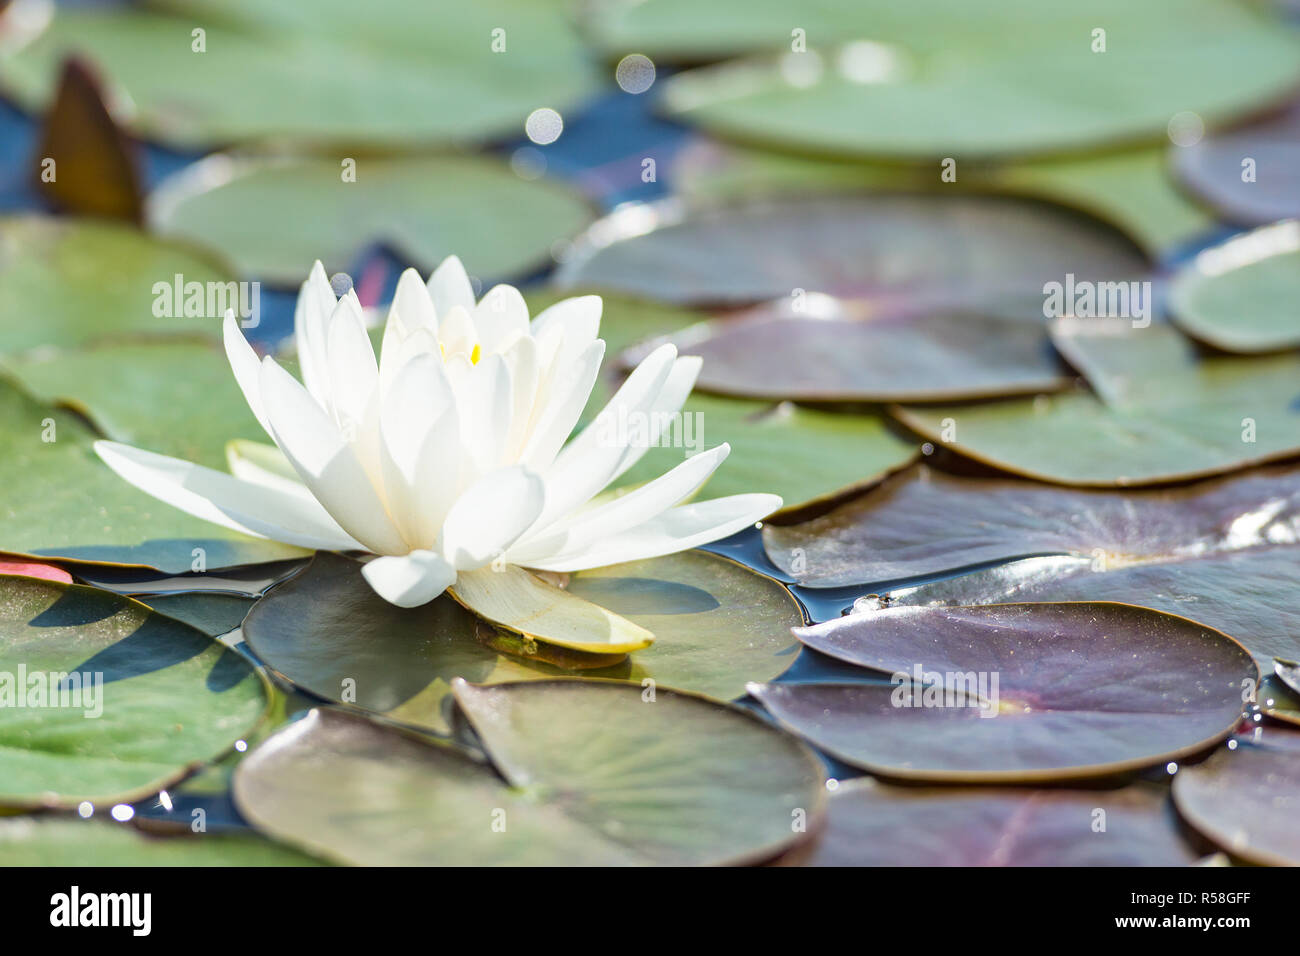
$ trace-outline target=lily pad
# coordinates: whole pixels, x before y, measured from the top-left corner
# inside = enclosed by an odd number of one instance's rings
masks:
[[[622,477],[623,488],[657,478],[691,454],[726,440],[732,449],[723,466],[711,477],[701,494],[706,497],[762,491],[780,495],[786,503],[778,515],[789,517],[870,484],[886,472],[909,462],[916,454],[916,445],[898,434],[879,415],[811,409],[788,402],[774,404],[712,396],[696,392],[683,407],[684,417],[667,433],[667,443],[652,449]],[[790,461],[798,461],[798,468],[790,467]]]
[[[841,760],[881,776],[939,782],[1005,782],[1056,781],[1103,776],[1174,760],[1202,751],[1230,734],[1242,715],[1244,687],[1255,688],[1259,672],[1245,649],[1225,635],[1192,621],[1142,607],[1100,602],[1012,604],[951,608],[887,608],[855,614],[795,632],[806,646],[844,661],[891,675],[891,684],[772,684],[751,686],[750,691],[781,723]]]
[[[611,665],[603,655],[553,655],[544,644],[504,640],[496,631],[445,596],[420,608],[400,609],[379,598],[361,576],[357,561],[321,551],[303,573],[270,591],[247,616],[242,633],[255,654],[271,668],[297,686],[324,699],[378,713],[418,728],[448,731],[441,706],[456,676],[485,685],[574,674],[674,687],[723,699],[740,697],[748,680],[771,679],[786,669],[798,651],[788,629],[804,623],[798,604],[781,584],[726,559],[700,550],[581,572],[571,575],[566,589],[654,632],[655,643]]]
[[[1193,864],[1199,856],[1180,834],[1166,790],[1145,784],[1094,790],[908,787],[891,786],[868,778],[842,782],[830,793],[826,828],[808,865],[820,866],[1177,866]]]
[[[911,4],[905,13],[863,6],[869,19],[806,35],[807,51],[792,50],[791,25],[802,18],[788,15],[771,39],[788,47],[785,53],[740,59],[675,75],[665,83],[662,102],[669,115],[728,137],[806,152],[919,159],[998,157],[1095,149],[1109,144],[1162,141],[1172,116],[1191,111],[1212,125],[1287,96],[1297,79],[1297,45],[1282,29],[1235,3],[1214,0],[1159,0],[1136,7],[1118,0],[1061,11],[1026,2],[975,13],[949,0]],[[1104,25],[1105,50],[1096,49],[1098,24]]]
[[[62,567],[22,560],[10,560],[0,557],[0,575],[14,575],[38,578],[65,583],[73,583],[73,577]]]
[[[1300,836],[1294,824],[1300,811],[1300,750],[1242,743],[1234,749],[1221,749],[1200,765],[1183,769],[1173,780],[1173,798],[1180,813],[1192,827],[1234,856],[1258,864],[1300,866]]]
[[[79,581],[99,588],[137,597],[196,593],[259,597],[274,585],[303,569],[308,562],[304,559],[273,562],[259,565],[247,565],[211,572],[163,575],[149,569],[117,567],[91,564],[73,566]]]
[[[1282,219],[1300,217],[1300,103],[1288,110],[1245,125],[1211,133],[1192,146],[1171,148],[1170,163],[1173,172],[1192,194],[1206,202],[1227,220],[1249,226],[1262,225]]]
[[[99,461],[91,446],[97,437],[73,413],[36,402],[17,387],[0,378],[0,446],[6,450],[0,458],[0,486],[6,490],[0,508],[0,550],[30,556],[116,564],[143,565],[171,574],[190,571],[198,560],[211,569],[303,557],[303,550],[230,531],[166,506],[120,479]]]
[[[226,441],[233,439],[266,440],[266,435],[247,405],[220,346],[204,340],[110,343],[77,351],[45,352],[21,360],[4,362],[7,370],[30,393],[41,401],[70,406],[90,420],[107,438],[222,470],[226,468]]]
[[[1071,381],[1053,350],[1041,321],[950,311],[909,315],[879,313],[868,304],[819,296],[808,314],[794,311],[788,299],[737,317],[705,323],[675,336],[683,354],[702,356],[704,362],[696,387],[738,397],[834,402],[940,401],[1053,391],[1066,387]]]
[[[1116,228],[1082,214],[1033,199],[988,195],[863,192],[781,198],[754,198],[715,204],[671,200],[617,211],[594,225],[563,261],[554,280],[561,287],[582,285],[679,303],[734,305],[821,293],[863,300],[880,310],[986,309],[1011,317],[1042,316],[1045,282],[1064,282],[1067,273],[1081,279],[1116,281],[1141,276],[1148,267],[1145,255]]]
[[[141,598],[142,603],[167,616],[185,623],[213,637],[220,637],[238,628],[255,602],[252,598],[228,594],[196,592],[158,595]]]
[[[1300,692],[1276,675],[1268,675],[1261,681],[1257,696],[1257,704],[1263,714],[1275,720],[1288,724],[1300,726]]]
[[[955,190],[994,191],[1034,197],[1085,210],[1120,227],[1152,257],[1160,257],[1217,228],[1214,217],[1175,187],[1168,176],[1163,148],[1144,148],[1080,157],[1056,158],[1000,164],[963,164],[955,182],[939,182],[932,167],[860,160],[848,161],[766,151],[702,139],[684,147],[673,161],[671,173],[674,192],[684,196],[718,200],[756,194],[835,192],[856,189],[900,189],[948,192]]]
[[[869,491],[808,522],[787,526],[765,525],[762,534],[768,558],[804,586],[822,588],[895,581],[985,564],[1041,555],[1070,555],[1091,560],[1094,571],[1118,570],[1133,564],[1206,558],[1227,551],[1292,541],[1300,521],[1300,467],[1280,466],[1173,487],[1117,490],[1066,488],[1011,478],[959,477],[918,464],[889,476]]]
[[[189,244],[162,241],[128,226],[99,221],[22,216],[0,219],[0,352],[14,353],[46,346],[75,346],[125,333],[198,333],[218,335],[223,312],[185,317],[183,306],[155,293],[156,283],[173,289],[176,275],[185,281],[225,287],[230,277],[205,253],[196,252]]]
[[[246,660],[192,627],[157,613],[131,599],[92,588],[19,577],[0,578],[0,639],[7,680],[0,678],[0,693],[11,697],[0,710],[0,803],[21,807],[70,807],[82,802],[130,802],[157,791],[228,750],[256,726],[266,711],[265,681]]]
[[[1175,322],[1190,335],[1225,351],[1244,353],[1271,351],[1300,346],[1300,238],[1300,220],[1290,220],[1255,230],[1201,252],[1175,276],[1170,291],[1170,307]]]
[[[320,158],[260,159],[214,156],[188,168],[159,187],[150,198],[148,217],[155,231],[204,242],[226,255],[242,272],[272,283],[296,287],[319,258],[330,272],[347,269],[368,246],[379,241],[391,247],[402,260],[430,272],[446,255],[457,254],[474,276],[507,277],[523,274],[550,263],[552,245],[575,234],[590,221],[589,207],[580,196],[557,184],[521,179],[502,162],[486,157],[435,156],[357,159],[355,182],[342,179],[338,160]],[[512,222],[509,231],[497,227],[503,219]]]
[[[216,833],[180,836],[152,836],[141,832],[133,826],[51,817],[15,817],[0,821],[0,865],[11,867],[56,866],[61,867],[112,867],[135,866],[162,867],[193,866],[320,866],[322,861],[252,833]]]
[[[894,407],[892,413],[913,431],[964,456],[1014,474],[1070,485],[1093,486],[1139,485],[1209,476],[1300,454],[1300,358],[1292,354],[1257,358],[1223,357],[1194,358],[1186,341],[1169,327],[1153,324],[1135,329],[1129,319],[1082,319],[1066,324],[1072,344],[1054,332],[1058,346],[1077,367],[1076,352],[1088,356],[1081,369],[1102,397],[1083,391],[969,406]]]
[[[1240,640],[1262,666],[1270,667],[1273,656],[1300,657],[1300,613],[1297,609],[1294,545],[1270,545],[1205,554],[1166,555],[1149,561],[1111,566],[1089,559],[1071,556],[1031,558],[945,580],[892,590],[883,597],[899,605],[965,605],[1011,601],[1124,601],[1190,617]]]
[[[41,111],[51,98],[59,64],[71,52],[97,64],[110,79],[117,117],[139,135],[185,149],[259,139],[380,146],[449,144],[519,133],[529,112],[543,105],[563,110],[597,88],[596,75],[561,11],[555,5],[499,0],[458,6],[413,6],[395,1],[369,5],[365,25],[358,25],[354,8],[338,3],[297,10],[292,3],[215,5],[180,4],[175,16],[129,9],[59,11],[44,29],[14,47],[0,64],[6,91],[29,111]],[[493,51],[499,28],[505,51]]]
[[[463,754],[339,711],[317,710],[269,739],[240,764],[235,776],[235,798],[241,810],[259,829],[330,859],[349,863],[391,865],[678,865],[761,862],[804,840],[801,819],[812,829],[822,814],[822,774],[815,758],[796,741],[741,710],[663,689],[648,703],[636,687],[597,681],[543,681],[483,688],[458,683],[457,698],[493,759],[495,771]]]

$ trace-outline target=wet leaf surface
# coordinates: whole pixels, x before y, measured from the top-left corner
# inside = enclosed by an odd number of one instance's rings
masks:
[[[483,278],[511,278],[549,264],[552,244],[575,234],[590,220],[587,203],[571,190],[553,183],[520,179],[506,164],[492,158],[448,156],[385,158],[358,158],[355,181],[343,181],[337,160],[318,158],[254,160],[215,156],[189,168],[151,195],[148,219],[159,233],[205,242],[226,256],[243,273],[275,284],[297,287],[307,275],[314,260],[321,259],[330,273],[349,269],[367,246],[381,242],[394,250],[400,260],[429,273],[447,255],[458,254],[471,274]],[[509,231],[498,228],[506,218],[513,224]]]
[[[1169,159],[1172,172],[1192,194],[1210,205],[1224,218],[1248,226],[1261,225],[1281,219],[1300,217],[1300,105],[1293,105],[1290,109],[1231,129],[1210,132],[1196,144],[1183,148],[1171,147]]]
[[[133,826],[53,817],[17,817],[0,820],[0,865],[21,867],[44,866],[76,867],[277,866],[321,866],[319,860],[252,833],[226,834],[209,833],[181,836],[153,836],[141,832]]]
[[[74,414],[36,402],[10,383],[0,379],[0,468],[0,485],[5,491],[0,503],[0,550],[19,554],[115,564],[145,565],[167,573],[187,573],[201,556],[207,568],[215,569],[305,556],[303,550],[232,532],[174,509],[133,488],[102,464],[91,447],[96,438]]]
[[[539,679],[570,674],[656,684],[728,699],[742,695],[747,681],[774,678],[793,662],[798,647],[788,630],[804,622],[796,602],[781,585],[727,559],[698,551],[573,574],[567,590],[654,632],[655,643],[611,665],[599,655],[551,655],[542,644],[501,640],[494,630],[446,597],[416,609],[400,609],[380,599],[360,575],[358,563],[334,554],[319,553],[303,573],[273,590],[248,614],[242,633],[260,660],[304,690],[337,703],[348,703],[417,727],[447,731],[443,703],[456,676],[480,684]]]
[[[1179,759],[1227,737],[1240,718],[1246,681],[1252,689],[1259,673],[1244,648],[1219,633],[1189,620],[1130,605],[1084,602],[1065,604],[1017,604],[956,608],[888,608],[860,613],[795,632],[806,647],[890,676],[892,684],[770,684],[749,689],[780,722],[846,763],[884,776],[940,782],[1003,782],[1055,781],[1096,777]]]
[[[1148,268],[1145,256],[1117,229],[1081,214],[1035,200],[995,196],[849,192],[828,196],[765,198],[689,206],[678,201],[618,212],[597,224],[565,260],[555,276],[560,287],[582,285],[679,303],[737,305],[817,292],[868,301],[880,309],[986,308],[1013,317],[1043,316],[1043,284],[1066,276],[1112,280],[1141,275]]]
[[[821,866],[1178,866],[1193,864],[1199,856],[1179,832],[1166,789],[1147,785],[1091,790],[925,787],[894,787],[868,778],[843,782],[829,796],[827,826],[808,865]]]
[[[1229,853],[1253,863],[1280,865],[1300,865],[1300,835],[1295,826],[1300,804],[1300,731],[1271,728],[1258,743],[1241,743],[1233,749],[1221,748],[1202,764],[1184,769],[1174,778],[1173,797],[1179,812],[1189,824]],[[1287,739],[1286,745],[1270,744],[1270,735]]]
[[[1046,10],[1041,4],[1004,3],[974,19],[969,9],[949,1],[908,5],[907,12],[862,7],[856,36],[841,15],[834,27],[820,32],[805,22],[807,51],[791,50],[789,16],[764,45],[788,45],[785,53],[746,58],[678,74],[665,83],[663,106],[670,116],[738,140],[815,153],[919,159],[949,156],[973,159],[1094,149],[1107,144],[1159,141],[1176,113],[1196,112],[1207,124],[1232,118],[1244,110],[1280,101],[1296,83],[1296,45],[1284,31],[1234,4],[1208,0],[1151,2],[1138,7],[1115,0],[1082,8]],[[1099,22],[1109,34],[1104,52],[1093,49]],[[758,20],[748,7],[733,19]],[[694,25],[699,17],[686,13],[680,23]],[[698,28],[708,42],[710,22]]]
[[[1227,551],[1300,541],[1300,467],[1279,466],[1179,486],[1145,489],[1101,490],[1062,487],[1012,478],[957,477],[919,463],[887,477],[875,488],[810,521],[790,526],[765,525],[762,534],[768,558],[806,587],[833,587],[894,581],[1031,556],[1058,554],[1089,558],[1097,570],[1118,570],[1135,563],[1202,559]]]
[[[1277,675],[1268,675],[1261,681],[1257,696],[1257,703],[1262,713],[1275,720],[1285,723],[1300,726],[1300,694]]]
[[[496,771],[451,748],[411,737],[340,711],[318,710],[273,736],[245,759],[235,774],[235,796],[241,810],[263,831],[337,861],[363,864],[672,865],[767,860],[801,839],[790,824],[801,812],[813,826],[822,810],[822,773],[814,758],[798,742],[743,711],[659,688],[654,702],[643,702],[641,688],[604,682],[546,681],[481,688],[461,684],[456,696],[494,763]]]
[[[92,588],[17,577],[0,577],[0,645],[8,692],[15,706],[0,707],[0,804],[22,807],[74,807],[80,802],[130,802],[178,780],[200,764],[221,755],[256,726],[267,708],[263,682],[246,660],[192,628],[129,599]]]
[[[1300,221],[1289,221],[1251,231],[1201,252],[1175,276],[1170,291],[1170,307],[1174,319],[1185,332],[1221,350],[1242,353],[1270,351],[1300,346],[1300,317],[1296,304],[1300,297]]]
[[[182,149],[266,139],[381,146],[453,144],[521,132],[528,113],[544,101],[562,110],[595,88],[595,77],[565,19],[552,5],[498,0],[457,7],[415,7],[395,1],[371,5],[364,26],[358,30],[350,7],[337,3],[299,11],[293,3],[172,3],[176,16],[126,9],[60,11],[42,33],[3,59],[5,90],[28,110],[37,111],[49,100],[60,63],[70,50],[95,61],[112,80],[115,99],[131,104],[119,116],[135,133]],[[492,51],[493,28],[506,30],[507,56]],[[195,50],[194,23],[203,23],[203,51]]]
[[[183,301],[171,311],[155,293],[155,283],[173,286],[173,276],[183,275],[186,282],[225,284],[230,279],[208,255],[186,245],[161,241],[129,226],[89,220],[55,219],[31,215],[0,219],[0,352],[14,353],[46,346],[74,346],[125,333],[179,333],[219,335],[221,315],[185,316]],[[162,315],[155,314],[155,304],[160,303]]]

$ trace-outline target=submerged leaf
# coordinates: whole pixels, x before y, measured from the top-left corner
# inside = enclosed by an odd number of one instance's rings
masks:
[[[340,862],[379,865],[680,865],[764,861],[803,839],[790,822],[801,814],[813,830],[822,813],[822,775],[815,758],[800,743],[744,711],[661,688],[648,703],[639,687],[596,681],[559,680],[481,688],[458,683],[456,694],[496,769],[482,765],[461,752],[339,711],[317,710],[271,737],[240,764],[235,776],[235,798],[242,812],[262,831]]]
[[[802,643],[822,653],[891,676],[889,684],[770,684],[750,689],[778,721],[845,762],[883,776],[942,782],[1008,782],[1069,780],[1108,775],[1185,757],[1227,737],[1241,717],[1244,690],[1254,688],[1259,673],[1245,649],[1223,634],[1186,619],[1131,605],[1080,602],[1056,604],[1014,604],[953,608],[888,608],[860,613],[796,631]]]

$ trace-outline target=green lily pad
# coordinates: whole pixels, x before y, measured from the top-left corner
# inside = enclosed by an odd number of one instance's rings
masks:
[[[866,301],[881,310],[985,309],[1011,317],[1043,316],[1043,285],[1072,273],[1077,279],[1112,280],[1137,277],[1147,270],[1146,256],[1116,228],[1076,212],[1032,199],[990,195],[862,192],[687,205],[678,200],[618,211],[593,226],[563,261],[554,280],[562,288],[576,285],[612,290],[670,302],[733,305],[784,298],[794,301],[816,292]]]
[[[1096,318],[1062,322],[1052,331],[1059,349],[1085,374],[1101,397],[1083,390],[972,406],[894,407],[891,413],[913,431],[966,457],[1015,474],[1063,484],[1089,486],[1142,485],[1214,475],[1300,454],[1300,356],[1286,355],[1256,358],[1206,357],[1196,361],[1186,340],[1167,326],[1153,324],[1135,329],[1129,319]]]
[[[1250,353],[1292,348],[1300,345],[1300,312],[1296,311],[1300,295],[1300,221],[1292,220],[1257,229],[1201,252],[1175,276],[1170,289],[1170,308],[1174,319],[1186,333],[1225,351]]]
[[[167,616],[183,622],[213,637],[222,636],[239,627],[255,602],[252,598],[228,594],[198,592],[185,594],[166,594],[141,598],[142,603]]]
[[[696,387],[738,397],[834,402],[937,401],[1038,393],[1067,387],[1070,380],[1051,346],[1041,321],[950,311],[915,314],[880,314],[867,303],[818,297],[812,315],[794,312],[788,299],[736,317],[708,322],[675,336],[683,354],[698,355],[705,360]]]
[[[202,763],[219,756],[256,727],[266,711],[265,681],[245,659],[190,626],[159,614],[133,600],[96,589],[19,577],[0,578],[0,639],[8,682],[0,677],[0,700],[6,692],[12,697],[0,711],[0,804],[22,807],[70,807],[82,802],[131,802],[177,781]]]
[[[808,865],[819,866],[1179,866],[1193,864],[1199,856],[1180,834],[1166,790],[1148,785],[1096,790],[899,787],[866,778],[839,783],[829,796],[826,828]]]
[[[1189,620],[1142,607],[1100,602],[1009,604],[954,608],[904,607],[866,611],[795,631],[804,645],[843,661],[891,675],[889,684],[772,684],[751,686],[750,690],[779,722],[843,761],[882,776],[941,782],[1004,782],[1055,781],[1102,776],[1181,759],[1226,738],[1241,719],[1244,688],[1255,689],[1259,672],[1245,649],[1223,634]]]
[[[1159,0],[1136,6],[1117,0],[1062,11],[1027,2],[974,11],[950,0],[938,0],[888,12],[875,4],[861,10],[870,17],[826,31],[805,23],[807,50],[791,52],[791,25],[803,18],[787,16],[771,39],[788,47],[785,53],[740,59],[675,75],[664,83],[663,103],[668,114],[724,136],[806,152],[931,160],[943,157],[981,158],[1085,150],[1120,143],[1160,141],[1174,115],[1191,111],[1208,123],[1227,122],[1242,112],[1284,98],[1297,81],[1297,44],[1285,31],[1238,4],[1216,0]],[[1098,25],[1106,29],[1106,51],[1093,51]],[[754,18],[748,5],[739,17]]]
[[[821,588],[894,581],[1038,555],[1070,555],[1091,560],[1094,571],[1118,570],[1132,564],[1197,558],[1290,540],[1293,523],[1300,519],[1300,467],[1280,466],[1174,487],[1116,490],[1066,488],[1011,478],[956,477],[919,464],[889,476],[873,489],[808,522],[787,526],[764,525],[764,548],[774,564],[805,586]]]
[[[778,676],[793,660],[798,649],[788,630],[804,622],[797,603],[782,585],[724,558],[700,550],[574,573],[567,590],[654,632],[655,643],[611,665],[602,655],[559,654],[545,646],[504,636],[445,596],[420,608],[400,609],[378,597],[361,576],[359,563],[332,553],[319,552],[304,572],[269,592],[248,614],[242,629],[247,643],[263,662],[298,687],[327,700],[352,705],[419,728],[448,731],[442,707],[454,677],[489,684],[576,674],[674,687],[724,699],[740,697],[747,681]]]
[[[79,582],[136,597],[196,593],[259,597],[275,584],[290,577],[306,566],[307,560],[302,559],[241,566],[212,572],[163,575],[149,569],[118,567],[94,564],[72,564]]]
[[[786,504],[778,515],[790,517],[878,480],[881,475],[910,461],[916,454],[916,445],[894,432],[878,415],[810,409],[788,402],[774,404],[712,396],[696,392],[685,403],[681,422],[672,426],[665,444],[652,449],[620,479],[624,488],[654,479],[681,462],[689,453],[727,441],[732,452],[700,493],[705,498],[752,492],[780,494]],[[797,468],[789,467],[792,460],[800,462]]]
[[[472,275],[508,278],[550,263],[552,245],[577,233],[590,221],[589,208],[581,197],[558,184],[520,179],[507,165],[487,157],[437,156],[357,159],[355,182],[342,181],[338,160],[319,158],[240,160],[219,155],[187,168],[152,194],[147,216],[158,233],[206,242],[229,258],[242,272],[279,285],[297,286],[305,278],[314,260],[321,259],[330,272],[347,269],[370,243],[385,242],[403,260],[429,272],[447,255],[458,254]],[[512,224],[507,231],[497,227],[506,219]]]
[[[16,817],[0,820],[0,866],[112,867],[133,866],[164,867],[191,866],[321,866],[321,861],[252,833],[216,833],[179,836],[154,836],[143,833],[133,826],[53,817]]]
[[[1262,225],[1282,219],[1300,217],[1300,104],[1285,112],[1227,130],[1212,132],[1192,146],[1171,148],[1169,160],[1172,171],[1191,193],[1208,204],[1221,216],[1231,221],[1250,226]]]
[[[823,801],[822,774],[816,759],[798,742],[744,711],[661,688],[650,703],[638,687],[600,681],[555,680],[482,688],[458,683],[456,697],[495,764],[495,770],[460,752],[339,711],[317,710],[270,738],[241,763],[235,774],[235,799],[242,813],[262,831],[338,862],[389,865],[675,865],[762,862],[801,842],[819,821]]]
[[[1294,824],[1300,809],[1300,750],[1274,747],[1241,743],[1233,749],[1223,748],[1201,764],[1182,770],[1174,779],[1173,796],[1177,809],[1192,827],[1234,856],[1258,864],[1300,866],[1300,836]]]
[[[108,438],[224,471],[226,467],[226,442],[232,439],[266,440],[266,434],[249,409],[220,346],[203,340],[111,343],[72,352],[42,353],[22,360],[5,362],[7,370],[26,390],[41,401],[66,405],[83,414]]]
[[[110,80],[118,118],[139,135],[185,149],[258,139],[377,147],[458,143],[520,133],[531,110],[545,106],[563,110],[597,88],[596,75],[561,11],[555,5],[499,0],[458,6],[413,6],[395,1],[370,5],[362,25],[351,7],[338,3],[297,10],[293,4],[180,4],[175,16],[128,9],[59,11],[41,32],[13,48],[0,64],[6,92],[27,110],[41,111],[51,98],[59,64],[71,51],[98,65]],[[505,52],[493,52],[495,29],[504,29]],[[205,30],[199,52],[195,27]]]
[[[0,550],[30,556],[116,564],[143,565],[171,574],[191,571],[200,560],[210,569],[303,557],[306,551],[227,530],[174,509],[135,489],[103,465],[91,447],[96,438],[73,413],[36,402],[17,387],[0,378],[0,446],[7,450],[0,458],[0,486],[6,490],[0,508]]]
[[[48,346],[76,346],[123,333],[208,333],[218,336],[223,313],[184,316],[183,305],[168,311],[171,296],[161,300],[154,290],[158,282],[174,288],[175,276],[180,275],[185,283],[226,284],[230,279],[212,259],[184,243],[160,241],[132,227],[101,221],[47,218],[33,215],[0,219],[0,352],[13,353]],[[166,315],[155,315],[155,304]]]

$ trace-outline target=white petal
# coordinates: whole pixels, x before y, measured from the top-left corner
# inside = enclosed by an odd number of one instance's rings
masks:
[[[562,554],[571,555],[586,549],[603,539],[641,525],[696,493],[726,458],[730,449],[724,444],[687,459],[662,476],[601,505],[572,515],[538,534],[531,534],[519,542],[505,557],[512,563],[530,566],[535,561]]]
[[[458,418],[454,399],[440,360],[425,353],[406,363],[384,398],[380,418],[384,489],[390,511],[409,547],[431,547],[436,541],[440,516],[449,507],[458,473]]]
[[[94,447],[101,459],[123,479],[159,500],[197,517],[234,530],[306,548],[333,550],[350,550],[361,547],[340,528],[315,501],[240,480],[222,472],[182,460],[149,452],[116,442],[98,441]]]
[[[520,461],[539,471],[548,469],[555,460],[555,456],[568,438],[586,406],[598,375],[605,350],[605,342],[597,340],[589,345],[566,372],[563,381],[552,395],[543,397],[541,385],[534,403],[532,419],[519,457]]]
[[[630,444],[614,475],[615,480],[640,460],[650,448],[658,446],[663,428],[673,422],[693,388],[702,366],[702,358],[694,355],[677,358],[663,388],[652,403],[648,413],[648,434],[642,441]],[[679,431],[678,438],[682,437]]]
[[[378,386],[378,367],[359,307],[354,307],[350,299],[346,297],[340,301],[330,322],[327,339],[327,355],[331,389],[331,407],[341,428],[348,422],[359,429],[365,422],[369,405],[375,398]]]
[[[544,487],[540,477],[520,465],[498,470],[480,479],[462,493],[450,510],[443,525],[440,550],[458,570],[472,570],[485,566],[507,550],[541,513],[544,500]]]
[[[377,594],[394,605],[407,608],[420,606],[433,600],[456,580],[456,570],[437,553],[426,550],[416,550],[406,555],[381,557],[371,560],[362,567],[362,573]]]
[[[438,336],[442,351],[448,357],[460,354],[472,356],[475,346],[479,344],[475,325],[470,313],[460,307],[455,307],[446,313],[440,313],[440,322]]]
[[[315,501],[307,487],[303,484],[295,471],[278,447],[240,439],[227,442],[226,449],[227,464],[232,475],[243,481],[274,489],[286,494]]]
[[[529,330],[528,307],[521,293],[514,287],[502,284],[494,287],[485,295],[474,311],[473,316],[478,341],[481,345],[484,353],[501,352],[521,336],[527,335]]]
[[[510,427],[505,442],[503,455],[506,461],[517,461],[528,435],[538,384],[539,373],[535,340],[526,334],[501,354],[508,371],[511,384],[512,404]]]
[[[539,570],[575,571],[664,555],[686,550],[726,537],[751,525],[781,507],[782,501],[779,496],[764,494],[744,494],[682,505],[665,512],[638,527],[602,539],[586,549],[537,561],[528,565]]]
[[[459,307],[465,310],[467,314],[473,312],[475,305],[473,287],[459,258],[455,256],[448,256],[438,267],[428,281],[427,286],[439,319],[443,319],[453,308]]]
[[[628,452],[624,427],[648,414],[668,379],[676,358],[675,345],[665,344],[656,349],[629,375],[598,417],[561,450],[546,473],[546,508],[537,525],[540,530],[587,502],[613,479]]]
[[[544,310],[531,322],[531,333],[535,338],[549,334],[549,330],[558,329],[563,333],[557,359],[561,367],[569,366],[598,336],[603,303],[599,295],[587,295],[562,300]]]
[[[318,260],[314,263],[308,278],[302,285],[296,302],[294,323],[297,355],[304,383],[310,393],[322,406],[326,403],[329,391],[328,370],[326,364],[326,328],[337,302],[322,263]]]
[[[408,548],[387,514],[381,498],[353,449],[345,442],[336,425],[296,380],[269,357],[264,359],[261,380],[261,391],[276,442],[317,500],[345,531],[371,551],[382,554],[404,554]]]
[[[400,318],[401,325],[408,333],[420,328],[428,328],[436,334],[438,326],[437,314],[428,288],[416,270],[408,268],[400,275],[389,312],[389,321],[396,313]]]
[[[513,413],[513,395],[509,369],[501,355],[495,354],[485,358],[470,370],[456,390],[456,400],[460,418],[461,442],[469,462],[474,468],[477,475],[485,474],[502,464]]]
[[[263,428],[270,435],[270,428],[262,405],[259,380],[261,362],[253,348],[249,345],[238,324],[233,310],[227,310],[223,324],[223,336],[225,351],[235,378],[251,410]]]

